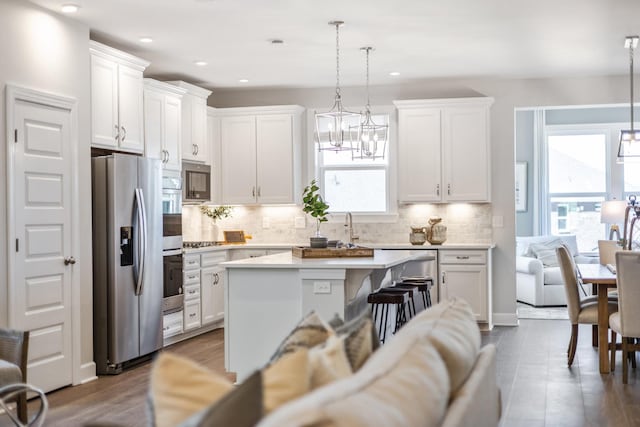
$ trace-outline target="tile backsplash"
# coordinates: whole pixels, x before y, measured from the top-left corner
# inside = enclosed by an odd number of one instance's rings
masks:
[[[410,226],[428,226],[428,217],[437,216],[442,218],[442,224],[447,227],[447,243],[492,243],[492,204],[425,204],[400,206],[395,220],[378,221],[374,220],[366,222],[354,217],[354,234],[359,235],[359,243],[409,243]],[[202,214],[198,206],[183,206],[183,237],[185,241],[198,240],[223,240],[222,230],[243,230],[252,236],[251,243],[284,243],[307,244],[309,237],[315,234],[315,219],[303,213],[300,206],[237,206],[233,208],[232,217],[220,220],[214,225],[211,219]],[[331,239],[349,241],[344,215],[334,215],[329,221],[321,224],[321,234]],[[305,217],[305,228],[295,228],[296,217]]]

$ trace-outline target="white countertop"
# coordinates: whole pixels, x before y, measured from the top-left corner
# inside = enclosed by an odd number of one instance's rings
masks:
[[[490,243],[446,243],[442,245],[432,245],[428,244],[420,245],[412,245],[409,243],[373,243],[359,242],[357,245],[377,249],[426,250],[450,249],[455,250],[485,250],[494,248],[496,244]],[[225,244],[217,246],[211,246],[199,248],[188,248],[184,249],[184,253],[194,253],[214,251],[232,250],[237,249],[289,249],[295,246],[305,246],[305,244],[297,243],[245,243],[243,244]]]
[[[308,258],[304,259],[293,256],[291,252],[280,253],[261,257],[244,259],[220,263],[220,265],[228,269],[239,268],[301,269],[386,269],[415,259],[418,256],[405,250],[392,251],[375,250],[373,257],[320,258]]]

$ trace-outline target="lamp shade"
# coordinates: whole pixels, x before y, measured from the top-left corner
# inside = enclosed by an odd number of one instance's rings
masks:
[[[623,200],[613,200],[609,201],[603,201],[601,208],[601,218],[600,222],[607,224],[620,224],[624,222],[625,211],[627,206],[627,202]]]

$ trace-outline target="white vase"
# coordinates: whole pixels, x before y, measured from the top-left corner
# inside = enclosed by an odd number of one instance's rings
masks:
[[[201,233],[200,233],[202,241],[219,241],[221,240],[219,236],[220,230],[219,226],[213,221],[209,218],[203,215],[201,222]]]

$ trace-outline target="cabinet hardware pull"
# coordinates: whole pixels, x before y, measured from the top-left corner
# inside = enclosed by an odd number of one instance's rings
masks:
[[[116,141],[119,141],[120,135],[119,127],[118,125],[114,125],[114,129],[116,130],[116,134],[114,138],[115,138]]]
[[[456,259],[463,260],[467,260],[471,257],[467,256],[456,256]]]
[[[192,313],[188,316],[193,317],[197,316],[196,315],[195,313]]]
[[[436,189],[436,195],[439,196],[440,196],[440,184],[437,184]]]
[[[256,195],[256,190],[255,186],[253,187],[252,188],[252,196],[255,197]]]
[[[195,144],[195,153],[193,154],[198,155],[199,153],[199,148],[198,144]]]
[[[448,184],[448,189],[447,191],[448,195],[451,195],[451,184]]]
[[[74,257],[64,258],[64,265],[68,265],[70,264],[72,265],[76,263],[76,261]]]
[[[261,195],[261,188],[259,185],[257,188],[257,196],[260,197]]]
[[[195,155],[196,153],[196,147],[195,149],[196,145],[194,144],[192,144],[192,155]]]
[[[446,272],[443,272],[442,275],[442,284],[445,284],[446,282]]]
[[[122,142],[124,142],[126,138],[126,133],[127,135],[126,128],[123,126],[121,126],[123,133],[124,133],[122,137]]]

